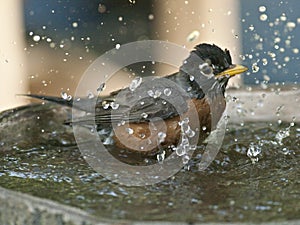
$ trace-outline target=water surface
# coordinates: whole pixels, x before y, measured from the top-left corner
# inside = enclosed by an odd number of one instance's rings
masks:
[[[50,104],[37,104],[5,112],[0,115],[0,161],[0,185],[9,189],[56,201],[68,205],[78,207],[99,217],[132,220],[151,220],[200,222],[217,221],[279,221],[295,219],[300,219],[300,186],[299,175],[300,125],[293,123],[249,123],[234,125],[228,125],[226,135],[221,149],[216,159],[205,171],[199,172],[197,166],[201,157],[200,153],[184,168],[174,176],[156,185],[140,187],[129,187],[116,184],[104,178],[92,169],[81,156],[73,138],[71,126],[63,125],[64,120],[70,117],[70,111],[65,108]]]

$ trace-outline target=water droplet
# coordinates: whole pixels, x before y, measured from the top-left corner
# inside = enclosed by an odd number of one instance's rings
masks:
[[[256,64],[258,63],[253,63],[252,66],[252,71],[253,73],[257,73],[259,70],[260,69],[258,65]]]
[[[285,139],[285,138],[290,136],[290,129],[289,127],[284,130],[282,130],[278,131],[275,137],[275,138],[280,145],[283,145],[282,140]]]
[[[187,124],[189,123],[179,122],[179,125],[181,126],[181,130],[184,134],[189,128],[190,130],[190,126]]]
[[[78,22],[73,22],[72,25],[75,29],[76,28],[78,27]]]
[[[260,17],[261,22],[262,21],[266,21],[268,18],[269,17],[265,14],[261,14]]]
[[[149,14],[148,17],[149,20],[153,20],[154,19],[154,15],[153,14]]]
[[[137,78],[133,79],[129,86],[129,88],[132,92],[133,91],[139,86],[140,86],[140,85],[142,82],[142,78],[140,77],[135,77]]]
[[[263,77],[265,81],[270,81],[270,77],[269,76],[265,74]]]
[[[65,100],[69,101],[72,100],[72,96],[67,94],[66,92],[61,92],[61,97]]]
[[[106,6],[102,4],[99,4],[98,7],[98,12],[101,13],[105,13],[106,11]]]
[[[254,31],[254,26],[252,25],[250,25],[249,28],[250,31]]]
[[[159,90],[155,90],[153,98],[157,98],[161,96],[162,92]]]
[[[185,133],[189,138],[190,136],[190,138],[195,136],[195,131],[194,131],[189,127],[185,132]]]
[[[286,13],[282,13],[281,17],[280,15],[280,20],[282,21],[286,21],[287,19],[287,18],[285,14]]]
[[[185,151],[182,146],[177,146],[179,147],[175,148],[175,151],[178,156],[181,156],[185,154]]]
[[[127,129],[126,127],[126,132],[129,134],[133,134],[134,132],[134,130],[133,129],[128,127]]]
[[[290,61],[290,57],[289,56],[285,56],[284,59],[285,62],[289,62]]]
[[[281,39],[280,37],[276,37],[274,40],[274,43],[278,43],[282,40]]]
[[[291,30],[295,28],[296,27],[296,23],[292,22],[287,22],[286,26]]]
[[[145,120],[148,116],[148,114],[144,112],[141,114],[142,118],[145,118]]]
[[[297,48],[293,48],[292,50],[294,54],[298,54],[299,53],[299,49]]]
[[[192,31],[187,37],[187,42],[191,42],[197,39],[198,39],[198,38],[200,34],[200,32],[196,30]]]
[[[195,145],[190,145],[189,148],[190,151],[195,151],[197,148],[197,146]]]
[[[285,147],[281,150],[284,155],[289,155],[290,154],[290,150],[286,147]]]
[[[147,92],[150,97],[156,98],[160,97],[162,93],[161,92],[160,90],[154,90],[156,91],[150,90],[147,91]]]
[[[182,160],[183,164],[187,164],[189,162],[190,158],[188,155],[184,155],[182,158]]]
[[[106,103],[102,104],[103,109],[105,109],[105,110],[109,108],[110,104],[109,103]]]
[[[265,58],[264,59],[263,57],[262,62],[265,67],[268,63],[268,60]]]
[[[148,90],[147,93],[151,98],[152,96],[153,98],[154,94],[153,90]]]
[[[95,97],[93,93],[89,92],[87,96],[88,98],[89,99],[93,99]]]
[[[245,60],[247,58],[243,55],[238,56],[242,59],[240,60]]]
[[[276,54],[272,52],[269,51],[268,54],[271,58],[275,58],[276,56]]]
[[[262,89],[267,89],[268,87],[268,85],[264,82],[268,82],[269,81],[265,81],[260,84],[260,85]],[[256,113],[253,112],[252,114],[254,115]]]
[[[119,104],[115,102],[111,102],[110,105],[113,110],[115,110],[119,108]]]
[[[101,83],[99,87],[97,89],[98,92],[101,92],[105,89],[106,85],[105,83]]]
[[[264,6],[259,6],[259,12],[263,12],[262,13],[266,11],[266,7]]]
[[[140,133],[142,134],[139,134],[140,138],[144,139],[146,136],[144,133]],[[149,140],[151,141],[150,138]]]
[[[159,132],[157,136],[158,136],[158,141],[159,143],[163,143],[164,142],[166,137],[166,133],[162,132]]]
[[[189,123],[189,119],[190,118],[186,117],[182,120],[183,123],[188,124]]]
[[[112,145],[114,142],[112,138],[110,137],[106,138],[105,138],[103,142],[103,145]]]
[[[37,42],[40,41],[41,37],[38,35],[34,35],[33,37],[33,41]]]
[[[116,44],[115,47],[117,50],[120,49],[121,45],[120,44]]]
[[[263,107],[264,106],[264,102],[263,99],[259,99],[257,103],[258,108],[259,107]]]
[[[171,89],[167,88],[165,88],[164,91],[164,95],[169,96],[170,96],[172,92]]]
[[[163,153],[157,154],[157,161],[159,162],[163,162],[165,158],[165,151],[161,152]]]
[[[276,115],[279,116],[281,111],[284,107],[285,106],[281,105],[277,107],[276,110]]]
[[[189,144],[189,139],[184,135],[182,135],[181,145],[184,146],[188,146]]]

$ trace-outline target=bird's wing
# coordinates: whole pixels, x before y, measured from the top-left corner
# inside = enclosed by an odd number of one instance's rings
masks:
[[[187,93],[177,85],[171,82],[169,86],[159,78],[156,78],[142,84],[134,91],[127,88],[114,92],[109,96],[90,99],[88,98],[84,98],[68,100],[58,97],[39,95],[25,95],[27,96],[40,99],[75,108],[86,112],[86,115],[77,117],[71,121],[67,121],[67,123],[74,122],[84,124],[90,124],[94,121],[98,124],[105,124],[113,122],[117,123],[122,121],[133,122],[144,122],[149,121],[157,117],[164,119],[170,118],[182,114],[188,110],[187,101],[189,97]]]
[[[171,84],[169,86],[160,79],[154,79],[141,84],[137,89],[133,91],[128,88],[123,89],[113,93],[109,97],[103,98],[101,104],[97,104],[95,112],[95,116],[87,116],[89,115],[77,119],[81,122],[87,122],[95,118],[96,124],[101,124],[124,121],[136,123],[137,122],[144,122],[149,121],[157,117],[164,119],[170,118],[182,114],[188,110],[187,104],[187,100],[189,97],[187,93],[177,85]]]
[[[119,122],[123,121],[136,123],[139,122],[144,122],[149,121],[157,117],[164,119],[170,118],[176,116],[180,114],[174,105],[167,101],[159,98],[153,99],[155,98],[148,97],[142,99],[138,101],[133,105],[128,104],[119,104],[118,109],[111,109],[113,108],[105,109],[101,108],[96,110],[95,120],[97,124],[115,122]],[[188,108],[185,101],[181,106],[179,106],[180,110]],[[119,103],[114,102],[115,105]]]

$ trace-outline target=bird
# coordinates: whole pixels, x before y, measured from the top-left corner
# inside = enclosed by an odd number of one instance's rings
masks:
[[[84,106],[88,105],[89,99],[81,99],[82,104],[74,104],[74,100],[58,97],[33,94],[27,94],[27,96],[44,100],[70,107],[77,107],[79,110],[86,111],[86,115],[67,122],[68,125],[81,124],[82,126],[95,123],[97,131],[104,135],[103,141],[118,148],[130,152],[148,156],[158,154],[163,149],[176,150],[179,155],[186,146],[192,148],[191,141],[194,137],[207,137],[212,130],[216,129],[216,124],[220,119],[226,107],[225,94],[226,89],[229,79],[248,70],[247,66],[233,64],[229,49],[224,50],[214,44],[202,43],[196,45],[177,72],[166,76],[152,78],[148,80],[137,76],[128,87],[113,92],[106,96],[97,96],[96,105],[91,109]],[[205,138],[197,138],[196,143]],[[88,110],[92,110],[95,113],[89,114]]]

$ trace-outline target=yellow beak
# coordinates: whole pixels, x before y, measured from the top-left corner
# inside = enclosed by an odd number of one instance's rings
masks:
[[[216,75],[217,79],[218,78],[225,76],[232,77],[236,75],[244,72],[248,70],[249,69],[245,66],[241,65],[232,65],[232,66],[224,71]]]

